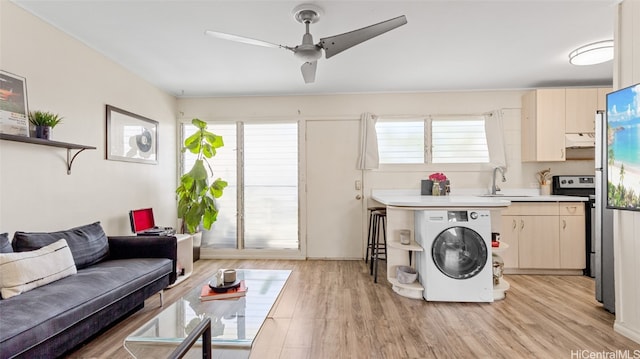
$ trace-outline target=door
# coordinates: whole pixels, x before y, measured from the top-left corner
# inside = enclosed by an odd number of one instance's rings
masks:
[[[513,269],[519,268],[518,254],[519,252],[519,230],[520,217],[507,215],[502,215],[501,218],[502,223],[500,241],[506,243],[509,247],[505,252],[500,254],[500,255],[504,262],[504,268]]]
[[[576,215],[577,216],[560,216],[560,268],[565,269],[584,269],[586,266],[586,245],[585,240],[586,236],[585,221],[585,217]]]
[[[559,268],[560,260],[559,249],[559,223],[558,216],[522,216],[520,225],[519,246],[519,262],[520,268],[535,268],[542,269]]]
[[[363,238],[362,199],[362,171],[356,169],[359,144],[359,120],[306,121],[306,164],[307,220],[307,258],[362,259],[364,243]]]

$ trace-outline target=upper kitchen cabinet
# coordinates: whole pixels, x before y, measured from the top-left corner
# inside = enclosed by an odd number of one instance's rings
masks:
[[[522,98],[521,136],[522,146],[522,162],[543,161],[565,161],[565,132],[566,94],[565,89],[538,89],[524,94]]]
[[[566,133],[591,133],[595,132],[595,125],[594,116],[597,110],[606,110],[606,94],[612,91],[612,88],[566,88],[566,117],[565,119]]]
[[[598,109],[598,97],[599,89],[595,88],[566,88],[566,115],[565,119],[566,133],[591,133],[595,132],[595,114]]]
[[[598,92],[597,99],[597,110],[607,111],[606,110],[606,95],[611,92],[613,91],[613,89],[609,87],[610,88],[598,88],[597,91]]]

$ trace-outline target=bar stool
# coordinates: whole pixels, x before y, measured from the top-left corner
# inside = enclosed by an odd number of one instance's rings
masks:
[[[376,211],[384,211],[386,214],[386,207],[372,206],[374,207],[368,207],[369,214],[368,235],[368,239],[366,252],[365,259],[366,264],[373,254],[373,250],[375,239],[375,229],[374,224],[377,223],[375,219],[377,218],[377,214],[373,213]]]
[[[386,210],[373,210],[373,227],[372,236],[373,242],[371,253],[370,274],[374,275],[374,283],[377,283],[377,276],[378,260],[387,260],[386,243],[387,245],[386,236]],[[382,244],[380,239],[382,236]]]

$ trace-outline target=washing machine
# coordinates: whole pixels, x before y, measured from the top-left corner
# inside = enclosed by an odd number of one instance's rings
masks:
[[[493,292],[491,240],[491,225],[490,212],[486,210],[426,210],[415,212],[415,234],[416,240],[423,248],[423,252],[416,252],[416,267],[420,282],[424,288],[423,298],[428,301],[471,302],[493,302]]]

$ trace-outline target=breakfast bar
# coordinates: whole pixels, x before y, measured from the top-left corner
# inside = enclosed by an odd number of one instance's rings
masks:
[[[436,213],[441,210],[444,216],[449,215],[449,221],[467,221],[466,216],[487,213],[485,221],[490,221],[489,228],[484,228],[483,237],[490,243],[492,233],[502,233],[499,244],[502,246],[496,250],[491,250],[491,244],[487,245],[490,260],[492,251],[504,256],[504,268],[506,273],[545,273],[578,274],[584,266],[584,203],[587,199],[578,197],[549,195],[540,196],[537,191],[525,190],[495,196],[469,193],[464,195],[434,196],[421,196],[418,190],[373,190],[370,198],[386,207],[387,224],[386,228],[387,248],[387,278],[396,293],[409,298],[422,299],[426,292],[422,282],[400,283],[396,277],[397,267],[413,264],[419,268],[420,263],[417,257],[429,257],[431,253],[421,253],[432,246],[422,246],[416,234],[420,229],[420,224],[415,222],[416,212]],[[528,224],[524,211],[527,207],[541,216],[530,216],[536,220],[544,220],[548,222],[534,221]],[[400,232],[407,233],[407,229],[410,234],[410,244],[400,244]],[[577,230],[577,235],[568,236],[561,232],[570,225],[572,230]],[[532,253],[536,257],[527,263],[527,255],[519,255],[519,248],[524,252]],[[521,225],[523,229],[534,231],[533,233],[511,233],[510,229],[519,230]],[[495,299],[501,299],[504,295],[504,289],[495,293]],[[509,211],[512,205],[520,217],[514,218]],[[455,218],[461,212],[464,219]],[[562,246],[572,245],[570,250]],[[545,264],[539,261],[551,260]],[[518,258],[525,262],[520,264]],[[427,227],[434,224],[426,223]]]
[[[427,209],[454,209],[458,210],[491,209],[498,211],[509,206],[511,202],[505,199],[469,195],[463,196],[420,196],[419,191],[407,190],[373,190],[371,198],[387,207],[387,224],[386,228],[387,242],[387,279],[392,285],[392,289],[398,294],[410,298],[423,299],[424,286],[419,282],[405,284],[398,281],[396,277],[397,266],[406,266],[410,264],[410,258],[415,258],[415,252],[423,252],[423,248],[416,240],[415,226],[414,218],[415,212]],[[400,231],[410,231],[410,245],[399,244]]]

